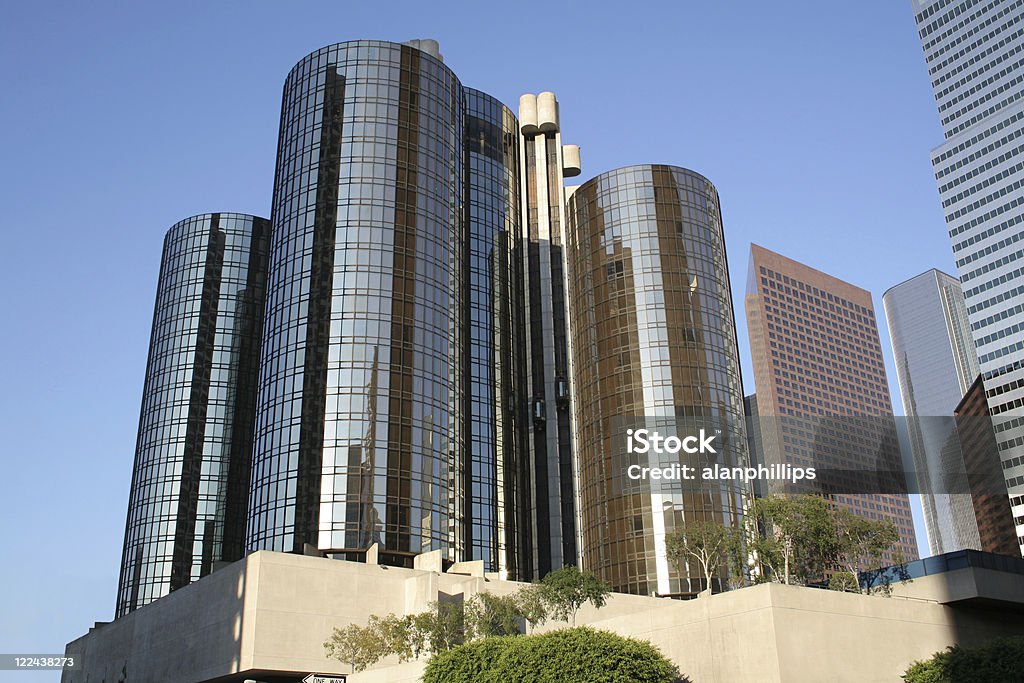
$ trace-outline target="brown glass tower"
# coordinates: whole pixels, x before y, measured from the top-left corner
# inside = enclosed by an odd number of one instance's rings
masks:
[[[814,466],[825,471],[870,473],[879,457],[897,463],[899,458],[895,445],[882,455],[849,445],[873,441],[871,432],[888,433],[893,413],[871,293],[757,245],[752,245],[746,300],[746,311],[766,465],[778,460],[796,466]],[[892,520],[900,533],[899,547],[905,559],[916,559],[918,555],[908,496],[882,488],[869,485],[841,487],[827,496],[836,503],[868,518]],[[827,438],[809,439],[802,427],[813,422],[827,426]]]
[[[669,425],[684,430],[712,420],[718,426],[716,459],[730,466],[747,464],[747,444],[743,428],[744,407],[731,294],[717,190],[705,177],[680,167],[632,166],[600,175],[579,187],[568,202],[568,250],[571,336],[581,519],[581,564],[619,591],[639,594],[692,595],[708,588],[699,566],[679,568],[666,557],[665,537],[685,521],[709,519],[737,526],[751,496],[750,486],[740,481],[710,483],[706,486],[634,486],[628,479],[624,424]],[[712,587],[721,591],[725,576],[712,578]]]

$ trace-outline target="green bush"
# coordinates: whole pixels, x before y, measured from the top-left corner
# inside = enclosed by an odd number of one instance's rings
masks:
[[[519,639],[515,636],[493,636],[472,642],[435,654],[428,663],[423,676],[423,683],[477,683],[482,680],[513,641]]]
[[[1024,636],[998,639],[978,647],[966,648],[956,645],[936,654],[928,660],[914,663],[903,675],[903,680],[909,683],[1007,683],[1018,682],[1024,679]]]
[[[527,636],[486,638],[437,655],[428,663],[423,679],[424,683],[672,683],[680,679],[678,669],[650,643],[623,637],[613,633],[580,627]]]

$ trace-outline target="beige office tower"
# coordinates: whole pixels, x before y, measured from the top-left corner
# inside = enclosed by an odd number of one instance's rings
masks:
[[[872,298],[867,291],[757,245],[752,245],[746,300],[747,317],[756,388],[756,397],[766,465],[778,461],[797,466],[814,466],[837,486],[823,485],[824,492],[833,502],[871,519],[891,519],[900,534],[899,548],[905,559],[916,559],[918,555],[908,496],[873,484],[887,476],[900,476],[898,447],[891,439],[892,408]],[[806,426],[818,424],[816,432],[809,434]],[[855,483],[843,487],[844,479]]]
[[[526,452],[523,469],[529,480],[522,489],[531,493],[525,525],[533,537],[531,556],[520,558],[523,576],[540,578],[552,570],[577,563],[576,496],[570,402],[571,375],[568,342],[564,236],[566,193],[563,179],[580,174],[579,147],[561,144],[558,102],[552,92],[521,95],[519,106],[520,192],[522,211],[523,324],[520,331],[520,362],[525,371],[528,418],[523,421],[527,433],[523,435]]]

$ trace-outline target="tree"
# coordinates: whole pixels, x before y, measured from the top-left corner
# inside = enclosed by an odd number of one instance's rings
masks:
[[[411,636],[412,626],[412,618],[408,616],[397,616],[393,614],[389,614],[383,617],[371,616],[368,621],[367,628],[373,630],[381,643],[386,655],[391,654],[397,655],[400,661],[405,662],[419,656],[422,648],[415,647],[415,642]]]
[[[516,599],[515,595],[499,596],[484,592],[476,594],[465,603],[465,631],[467,640],[496,636],[519,635],[520,621],[525,620],[520,603]]]
[[[460,601],[430,602],[428,611],[406,616],[370,616],[366,626],[351,625],[334,629],[331,638],[324,645],[327,656],[348,663],[357,673],[388,655],[396,655],[401,662],[417,659],[425,652],[436,654],[450,650],[468,641],[519,635],[521,620],[533,627],[544,623],[550,614],[559,619],[575,621],[575,615],[582,605],[589,602],[599,608],[603,606],[611,589],[591,574],[579,572],[574,566],[549,573],[541,583],[523,587],[513,595],[499,596],[488,593],[479,593],[464,603]]]
[[[759,561],[787,585],[795,578],[805,580],[823,577],[827,571],[834,567],[837,547],[836,529],[829,504],[820,496],[806,494],[788,497],[774,496],[755,500],[750,511],[761,524],[764,535],[753,543],[752,547],[757,553]]]
[[[729,571],[729,589],[743,588],[750,578],[750,551],[747,541],[747,535],[744,528],[732,528],[727,546],[727,563]]]
[[[788,565],[784,545],[771,530],[759,528],[752,531],[750,535],[749,547],[756,564],[760,568],[755,579],[756,584],[770,581],[788,583]]]
[[[680,573],[686,573],[685,566],[687,559],[697,560],[702,570],[708,592],[712,590],[712,580],[722,566],[728,563],[730,554],[737,542],[738,530],[715,520],[698,519],[685,521],[674,531],[665,536],[666,555],[676,563]]]
[[[855,577],[863,570],[875,569],[882,564],[884,555],[894,547],[899,539],[898,531],[890,520],[873,520],[857,515],[845,508],[834,508],[833,513],[837,537],[837,550],[836,555],[838,565]]]
[[[846,571],[835,572],[830,578],[828,586],[830,590],[845,592],[860,592],[860,587],[857,575]]]
[[[833,514],[834,508],[822,496],[806,494],[792,497],[791,502],[798,531],[796,535],[797,545],[796,549],[797,571],[803,581],[822,580],[836,566],[837,536]]]
[[[545,623],[548,617],[548,607],[544,599],[544,592],[540,584],[533,584],[519,589],[514,596],[519,612],[527,623],[528,632]]]
[[[865,593],[880,593],[886,596],[890,596],[892,592],[892,584],[897,581],[902,584],[914,581],[909,572],[901,549],[897,547],[893,554],[893,564],[886,567],[876,567],[862,572],[861,576],[865,585]]]
[[[517,638],[509,636],[492,636],[464,644],[448,651],[437,653],[431,657],[425,669],[422,679],[423,683],[479,683],[491,679],[493,670],[498,660]]]
[[[760,561],[769,568],[772,573],[785,584],[790,584],[799,528],[790,499],[773,496],[754,500],[751,509],[752,513],[763,524],[763,535],[756,543]]]
[[[414,632],[413,636],[417,641],[428,645],[431,652],[438,652],[450,649],[463,643],[466,639],[464,606],[461,602],[449,601],[429,603],[427,611],[413,616],[412,620]]]
[[[381,632],[370,623],[365,628],[355,624],[351,624],[343,628],[335,628],[330,639],[324,645],[326,656],[347,663],[357,672],[362,671],[390,653]]]
[[[371,614],[366,626],[350,625],[343,628],[335,628],[329,640],[324,643],[326,655],[330,658],[349,663],[357,673],[385,657],[395,655],[403,662],[415,659],[428,650],[436,653],[460,645],[466,639],[463,606],[457,602],[432,602],[428,611],[413,615],[401,616],[390,614],[383,617]]]
[[[589,602],[598,608],[603,607],[611,590],[609,586],[601,581],[590,572],[580,572],[576,566],[567,566],[551,572],[542,579],[539,589],[544,603],[549,607],[551,616],[559,620],[568,621],[574,627],[577,612],[581,606]]]
[[[755,500],[750,514],[759,526],[759,532],[749,545],[762,568],[782,582],[819,580],[838,569],[845,575],[834,583],[843,590],[860,591],[861,576],[867,585],[868,593],[876,583],[881,591],[888,593],[893,580],[910,580],[897,550],[895,566],[878,570],[886,554],[894,549],[899,539],[895,525],[890,520],[873,520],[856,514],[817,495],[799,495],[787,497],[777,496]]]

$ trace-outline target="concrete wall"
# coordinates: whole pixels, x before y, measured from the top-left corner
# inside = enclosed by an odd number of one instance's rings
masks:
[[[68,644],[65,653],[75,656],[86,668],[64,672],[61,680],[66,683],[140,681],[170,680],[187,681],[205,680],[239,668],[243,649],[251,649],[252,615],[245,610],[247,583],[257,569],[243,562],[237,562],[189,587],[172,593],[113,622],[90,630],[88,634]]]
[[[834,682],[900,681],[900,674],[914,661],[926,658],[956,642],[976,643],[1010,633],[1024,633],[1024,615],[1014,615],[947,606],[923,595],[947,592],[940,577],[916,587],[917,599],[852,594],[776,584],[767,584],[684,602],[615,594],[604,609],[582,608],[576,622],[649,641],[674,661],[693,682]],[[393,668],[365,672],[349,679],[354,683],[410,682],[418,680],[424,664],[409,663]],[[537,633],[565,627],[566,623],[552,622],[537,629]],[[962,574],[953,578],[955,585],[974,580]]]
[[[602,610],[584,607],[576,622],[650,641],[678,664],[693,682],[896,681],[908,665],[956,642],[976,642],[1007,633],[1024,633],[1022,577],[985,570],[968,569],[918,580],[897,589],[906,595],[889,598],[768,584],[684,602],[615,593]],[[487,577],[444,574],[261,551],[68,644],[66,652],[78,655],[87,668],[62,675],[65,683],[108,681],[182,683],[220,678],[225,681],[266,678],[262,673],[348,673],[349,666],[325,657],[322,645],[335,627],[365,622],[371,614],[412,613],[425,610],[429,602],[445,596],[470,596],[482,590],[507,595],[523,585]],[[410,682],[419,680],[425,661],[400,664],[391,657],[369,671],[349,676],[350,683]],[[993,610],[999,598],[1016,599],[1017,612]],[[538,632],[567,626],[559,622],[543,625]],[[940,600],[967,601],[953,606],[940,604]]]

